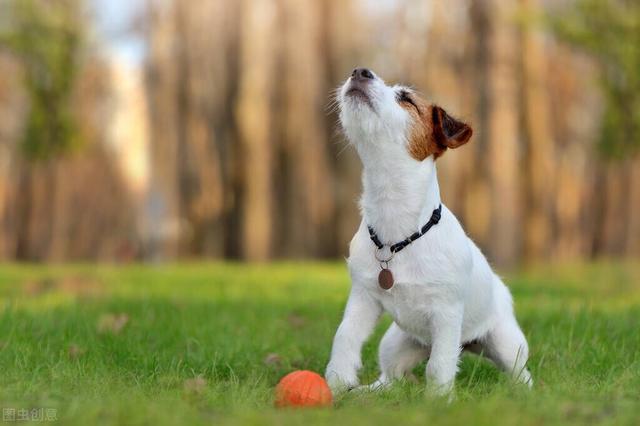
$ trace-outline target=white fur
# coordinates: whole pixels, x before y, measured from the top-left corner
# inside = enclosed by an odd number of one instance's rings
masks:
[[[373,330],[377,320],[383,311],[389,313],[394,321],[380,343],[379,360],[381,375],[373,387],[383,386],[407,373],[419,362],[427,358],[426,375],[428,384],[436,393],[447,393],[452,389],[462,344],[478,339],[486,356],[519,381],[532,385],[531,377],[525,366],[528,355],[528,346],[514,316],[510,292],[491,268],[480,250],[467,236],[455,216],[443,204],[441,221],[426,234],[395,255],[389,265],[396,282],[390,290],[381,290],[376,279],[381,268],[375,257],[376,248],[368,236],[367,225],[372,226],[383,243],[389,245],[402,240],[416,231],[429,220],[433,210],[441,203],[435,161],[431,156],[420,162],[411,157],[407,148],[407,140],[412,118],[396,101],[397,86],[389,87],[377,76],[366,87],[370,102],[346,94],[351,78],[347,80],[339,92],[340,121],[349,140],[355,147],[363,164],[363,191],[361,202],[362,222],[350,244],[349,267],[352,286],[343,319],[335,335],[330,361],[326,370],[326,378],[334,392],[353,388],[359,385],[357,374],[361,364],[361,347]]]

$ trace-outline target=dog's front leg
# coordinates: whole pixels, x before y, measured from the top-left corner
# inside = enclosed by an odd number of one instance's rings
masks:
[[[330,359],[326,371],[325,376],[331,389],[334,393],[354,388],[359,384],[357,374],[361,366],[361,349],[364,342],[371,334],[382,310],[379,302],[373,299],[364,289],[353,286],[342,321],[335,335]]]
[[[443,311],[433,313],[431,317],[431,335],[432,339],[431,352],[426,368],[427,385],[435,394],[442,395],[449,394],[453,389],[454,382],[458,364],[461,349],[460,345],[463,314],[462,307],[450,307]]]

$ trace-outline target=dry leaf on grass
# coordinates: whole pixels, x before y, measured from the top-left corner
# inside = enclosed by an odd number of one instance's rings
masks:
[[[68,351],[68,357],[71,359],[77,359],[84,355],[87,351],[85,349],[78,346],[78,345],[73,344],[69,346]]]
[[[306,325],[307,321],[305,317],[301,315],[296,313],[292,313],[287,317],[287,321],[289,325],[293,328],[299,329]]]
[[[92,277],[82,276],[67,276],[60,279],[56,280],[56,289],[64,293],[83,297],[96,297],[104,294],[105,286],[101,281]]]
[[[282,363],[282,358],[279,354],[275,353],[269,353],[264,359],[263,361],[265,365],[272,366],[280,366]]]
[[[308,361],[302,358],[298,358],[291,361],[291,365],[293,368],[300,369],[307,369],[308,365]]]
[[[80,297],[94,297],[101,296],[104,292],[104,284],[100,281],[94,278],[86,276],[73,275],[56,278],[49,277],[28,281],[23,284],[23,291],[28,296],[35,297],[46,293],[55,291]]]
[[[99,333],[109,333],[116,334],[120,333],[129,320],[129,316],[123,312],[119,314],[104,314],[98,319],[97,329]]]
[[[26,295],[31,297],[38,296],[52,290],[55,286],[55,280],[51,278],[43,278],[45,279],[31,280],[28,281],[23,284],[23,290]]]
[[[202,394],[206,389],[207,385],[207,381],[201,376],[197,376],[194,378],[185,380],[183,385],[185,393],[192,394]]]

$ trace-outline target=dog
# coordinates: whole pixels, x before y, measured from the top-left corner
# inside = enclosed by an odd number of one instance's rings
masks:
[[[409,87],[388,85],[370,69],[356,68],[337,92],[340,124],[350,144],[354,145],[363,165],[362,180],[363,190],[360,202],[362,221],[351,242],[347,261],[352,284],[344,315],[335,335],[330,358],[325,375],[330,388],[337,393],[359,387],[358,371],[361,366],[361,347],[372,332],[380,315],[385,311],[394,319],[379,345],[380,378],[369,387],[377,390],[410,373],[417,364],[427,358],[426,377],[428,388],[437,394],[451,394],[462,348],[482,354],[519,382],[532,386],[532,377],[527,369],[528,345],[514,314],[511,294],[479,249],[467,235],[454,215],[441,201],[435,161],[448,150],[457,148],[468,142],[472,135],[472,127],[450,115],[442,108],[426,101]]]

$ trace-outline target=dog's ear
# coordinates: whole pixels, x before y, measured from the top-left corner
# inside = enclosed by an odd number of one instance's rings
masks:
[[[468,142],[471,137],[473,132],[471,127],[465,123],[452,117],[443,109],[436,105],[432,105],[432,126],[434,139],[438,146],[444,149],[449,148],[456,148]]]

